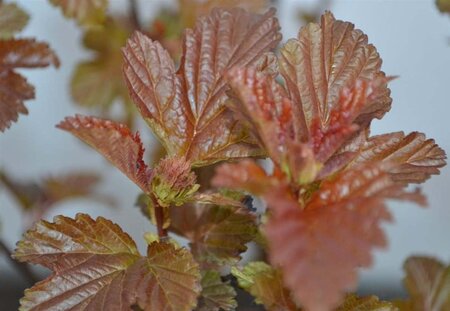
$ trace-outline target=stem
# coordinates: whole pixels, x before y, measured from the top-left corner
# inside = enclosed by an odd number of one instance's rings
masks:
[[[38,280],[32,272],[27,264],[19,262],[15,260],[11,257],[12,252],[10,250],[2,240],[0,240],[0,252],[3,252],[6,256],[6,257],[9,261],[24,277],[31,285],[35,284]]]
[[[129,0],[130,4],[129,9],[129,13],[131,21],[135,30],[139,30],[142,28],[138,14],[138,5],[137,0]]]
[[[166,230],[164,227],[164,212],[163,208],[152,195],[150,195],[153,205],[156,220],[157,232],[158,236],[161,240],[165,240],[168,236],[167,228]]]

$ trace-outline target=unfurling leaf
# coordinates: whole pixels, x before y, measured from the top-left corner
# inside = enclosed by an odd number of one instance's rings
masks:
[[[239,9],[226,10],[222,9],[214,9],[210,15],[200,18],[194,29],[185,31],[183,53],[180,68],[176,72],[173,61],[160,44],[137,32],[128,42],[124,50],[124,72],[131,96],[144,118],[162,142],[170,156],[185,156],[195,166],[204,166],[224,159],[261,155],[262,151],[257,146],[245,127],[235,120],[232,113],[225,107],[229,98],[226,92],[228,88],[223,75],[232,67],[256,64],[262,55],[276,46],[280,40],[279,26],[272,9],[264,15],[253,15]]]
[[[60,7],[63,13],[66,17],[75,19],[80,25],[88,27],[97,26],[101,25],[105,19],[105,15],[108,4],[108,0],[48,0],[55,6]]]
[[[163,158],[154,169],[154,176],[151,183],[151,189],[160,206],[167,207],[174,205],[179,206],[187,202],[198,189],[200,184],[196,184],[196,175],[191,170],[190,162],[181,157],[175,157],[173,158]]]
[[[190,242],[191,249],[196,259],[201,262],[215,264],[236,263],[240,258],[240,254],[248,249],[246,245],[255,237],[257,230],[255,215],[246,208],[242,207],[212,205],[194,204],[187,204],[185,206],[171,209],[171,225],[169,229],[179,235],[186,237]]]
[[[413,256],[407,259],[404,265],[404,269],[406,273],[404,280],[404,284],[410,296],[408,300],[395,302],[401,311],[415,311],[430,310],[443,311],[450,310],[450,266],[446,266],[441,262],[433,258]]]
[[[235,299],[236,295],[236,292],[233,287],[226,282],[222,281],[221,277],[219,272],[211,270],[206,270],[203,274],[201,282],[202,290],[201,295],[199,301],[199,305],[195,311],[234,311],[237,307],[237,303]]]
[[[300,304],[309,310],[329,310],[339,305],[346,291],[354,289],[357,283],[357,268],[370,266],[372,262],[371,252],[373,248],[385,246],[386,242],[381,226],[382,221],[390,221],[390,215],[384,204],[384,199],[408,199],[424,204],[424,199],[420,193],[405,193],[401,185],[392,181],[387,173],[379,167],[371,165],[341,172],[332,180],[324,181],[303,208],[299,204],[284,188],[274,189],[266,194],[265,198],[273,213],[265,227],[265,235],[269,243],[269,255],[272,263],[281,267],[285,283]]]
[[[349,294],[345,299],[343,303],[336,311],[397,311],[397,309],[392,303],[385,301],[381,301],[377,296],[359,297],[355,295]]]
[[[152,173],[143,160],[144,150],[140,137],[138,133],[134,134],[125,125],[102,119],[78,115],[74,117],[68,117],[56,126],[59,128],[69,132],[95,149],[126,175],[131,180],[145,192],[148,192]]]
[[[118,99],[122,101],[124,105],[124,109],[127,114],[128,120],[133,115],[134,109],[131,102],[126,85],[122,76],[122,58],[121,49],[125,44],[128,37],[131,32],[130,27],[125,20],[109,18],[105,23],[105,26],[101,28],[91,28],[86,31],[83,38],[83,43],[85,47],[95,52],[95,56],[93,59],[79,63],[75,69],[71,82],[71,92],[72,96],[77,103],[83,106],[95,108],[105,111],[109,110],[113,102]]]
[[[28,111],[24,104],[24,100],[29,100],[34,98],[34,87],[28,83],[26,79],[13,70],[17,68],[32,68],[45,67],[50,65],[59,66],[59,60],[55,54],[46,43],[38,42],[33,39],[10,39],[6,40],[0,40],[0,130],[1,132],[10,127],[11,123],[17,121],[19,114],[27,114]]]
[[[365,163],[382,161],[387,162],[391,165],[390,171],[393,180],[406,183],[420,183],[425,181],[432,175],[439,174],[439,168],[443,167],[446,163],[446,156],[444,151],[435,143],[433,139],[426,139],[423,133],[413,132],[405,136],[402,131],[393,133],[375,136],[369,138],[361,146],[357,156],[353,161],[351,166]]]
[[[9,39],[16,33],[21,31],[25,27],[28,22],[29,18],[28,14],[25,12],[14,3],[9,3],[7,4],[2,2],[0,5],[0,39]]]
[[[259,304],[263,304],[267,311],[294,311],[299,309],[291,298],[288,290],[284,288],[281,273],[264,262],[250,262],[242,269],[232,267],[232,274],[237,278],[239,286],[241,287],[255,297],[255,302]]]
[[[53,223],[42,221],[36,224],[34,228],[26,233],[23,240],[18,243],[14,257],[21,261],[45,266],[54,272],[51,276],[25,291],[25,297],[21,299],[20,311],[31,310],[108,310],[129,311],[135,305],[144,310],[160,311],[165,310],[175,311],[190,310],[196,305],[197,297],[200,291],[200,276],[198,266],[185,248],[175,248],[172,244],[155,242],[149,245],[146,256],[140,255],[133,240],[117,225],[101,217],[94,220],[83,214],[78,214],[75,219],[59,216],[55,218]]]

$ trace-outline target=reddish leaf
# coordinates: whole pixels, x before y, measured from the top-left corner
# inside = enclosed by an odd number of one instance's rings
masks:
[[[262,16],[250,14],[240,9],[227,10],[215,8],[210,15],[199,19],[195,28],[185,31],[183,55],[180,68],[175,73],[174,65],[167,52],[158,43],[137,32],[128,42],[124,50],[125,65],[124,71],[131,95],[143,116],[163,143],[170,155],[185,155],[196,166],[207,165],[228,158],[261,155],[260,151],[249,136],[246,129],[236,122],[231,113],[225,106],[228,99],[226,94],[227,86],[222,75],[233,66],[244,66],[256,63],[263,53],[275,47],[280,39],[278,22],[272,9]]]
[[[95,220],[84,214],[78,214],[75,219],[59,216],[51,223],[44,221],[37,223],[34,228],[26,233],[24,239],[19,242],[14,257],[21,261],[42,265],[54,271],[51,276],[25,291],[25,297],[21,299],[21,310],[108,310],[129,311],[135,304],[144,310],[191,310],[196,304],[196,300],[200,290],[200,277],[198,267],[189,252],[183,248],[176,249],[172,244],[155,242],[148,246],[147,256],[143,257],[138,253],[135,243],[120,227],[105,219],[100,217]]]
[[[18,68],[28,68],[45,67],[50,65],[59,66],[59,60],[55,54],[46,43],[38,42],[33,39],[22,39],[18,40],[12,39],[7,40],[0,40],[0,132],[10,127],[11,123],[17,121],[19,114],[27,114],[28,112],[24,104],[24,100],[34,99],[34,88],[20,75],[14,72],[13,69]]]
[[[372,262],[371,252],[373,248],[385,246],[386,242],[380,223],[390,220],[390,215],[384,204],[385,198],[410,199],[424,204],[424,199],[420,193],[405,193],[400,185],[392,181],[387,173],[375,166],[365,166],[342,172],[333,180],[324,182],[303,209],[295,199],[283,188],[274,189],[266,194],[265,198],[273,213],[265,228],[266,237],[269,241],[270,257],[272,263],[280,266],[283,272],[285,283],[300,303],[309,310],[329,310],[338,306],[344,297],[345,292],[355,288],[357,281],[357,268],[370,266]]]
[[[443,167],[446,163],[446,156],[444,151],[435,143],[433,139],[426,139],[423,133],[413,132],[405,136],[402,131],[393,133],[375,136],[369,138],[362,145],[357,156],[351,164],[351,166],[357,165],[361,163],[378,162],[384,161],[390,163],[391,167],[389,171],[395,181],[407,183],[420,183],[425,181],[432,175],[439,174],[439,168]]]
[[[171,226],[169,229],[178,234],[185,237],[190,241],[191,249],[196,259],[202,263],[211,264],[215,264],[234,263],[240,259],[240,254],[247,249],[246,244],[254,238],[257,230],[255,219],[255,215],[245,207],[193,204],[189,204],[182,207],[170,209]]]
[[[151,179],[151,170],[148,168],[143,159],[144,149],[140,138],[139,133],[133,134],[125,125],[102,119],[78,115],[74,117],[68,117],[56,126],[59,128],[68,131],[95,149],[126,175],[145,192],[149,191],[149,183]]]
[[[295,103],[293,111],[296,120],[295,129],[297,135],[307,140],[313,120],[317,120],[323,126],[328,125],[332,118],[332,111],[339,106],[340,95],[344,87],[351,87],[358,80],[370,81],[379,78],[383,81],[384,73],[380,71],[381,61],[375,47],[367,42],[367,36],[359,30],[354,29],[354,24],[337,20],[328,12],[322,16],[321,24],[311,23],[301,29],[297,39],[290,39],[281,50],[280,68],[288,89],[291,100]],[[381,118],[390,108],[391,100],[389,96],[390,92],[385,81],[378,86],[380,90],[375,97],[365,103],[356,119],[356,123],[365,126],[374,118]]]

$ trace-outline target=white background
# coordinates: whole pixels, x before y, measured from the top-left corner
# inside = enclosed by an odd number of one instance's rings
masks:
[[[23,72],[36,88],[37,99],[26,104],[30,112],[29,116],[20,116],[19,122],[0,136],[0,167],[6,168],[18,178],[32,179],[77,169],[84,169],[102,172],[104,179],[101,189],[103,193],[113,195],[119,203],[119,208],[113,210],[99,204],[81,200],[62,204],[47,218],[52,219],[53,214],[73,215],[77,212],[84,211],[94,216],[102,215],[117,222],[137,240],[141,240],[142,233],[153,229],[133,205],[138,189],[117,170],[113,168],[99,155],[65,132],[55,129],[54,125],[66,116],[78,113],[90,114],[73,104],[68,91],[71,72],[77,62],[89,57],[89,53],[80,46],[81,32],[74,22],[64,19],[58,10],[41,0],[23,0],[17,2],[33,16],[23,35],[36,37],[49,42],[59,56],[62,64],[59,69],[28,70]],[[450,150],[450,128],[449,124],[450,108],[450,18],[439,13],[434,5],[434,1],[360,1],[334,1],[331,9],[337,18],[353,22],[369,36],[369,40],[377,47],[383,59],[383,70],[389,75],[397,75],[401,77],[391,83],[393,102],[392,110],[380,121],[373,122],[373,134],[402,130],[406,132],[417,130],[425,133],[436,140],[444,150]],[[404,259],[414,253],[432,254],[446,261],[450,260],[450,169],[444,168],[440,176],[435,176],[422,187],[429,199],[429,208],[425,209],[409,204],[390,203],[396,223],[385,227],[390,243],[387,251],[376,252],[375,264],[373,268],[362,273],[362,288],[372,287],[375,292],[381,292],[384,287],[399,289],[402,275],[401,266]],[[0,190],[0,206],[1,234],[11,246],[19,239],[22,231],[20,211],[14,207],[15,203],[6,192]],[[279,14],[285,39],[295,36],[300,23],[296,18],[297,7],[311,7],[315,2],[309,1],[280,0]],[[172,1],[140,1],[142,17],[149,17],[156,13],[155,6]],[[113,9],[119,11],[126,8],[125,1],[111,0]],[[148,140],[147,129],[143,126],[144,138]]]

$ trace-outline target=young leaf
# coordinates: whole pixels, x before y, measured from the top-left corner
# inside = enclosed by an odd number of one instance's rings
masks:
[[[252,240],[255,236],[257,231],[254,214],[244,207],[195,204],[188,204],[182,207],[171,209],[171,225],[169,229],[179,235],[186,237],[190,242],[191,249],[196,259],[201,262],[216,264],[234,263],[240,260],[240,254],[247,250],[246,244]]]
[[[440,12],[445,13],[450,13],[450,1],[448,0],[435,0],[436,4]]]
[[[132,310],[133,305],[145,310],[191,310],[196,304],[196,300],[200,290],[200,277],[198,267],[191,255],[185,248],[175,248],[172,244],[155,242],[148,246],[147,256],[140,256],[133,240],[117,225],[101,217],[94,220],[84,214],[78,214],[75,219],[60,216],[56,216],[53,223],[42,221],[36,224],[34,228],[26,233],[23,240],[18,243],[14,257],[21,261],[45,266],[54,272],[51,276],[25,291],[25,297],[21,299],[20,311],[31,310],[114,310],[125,311]]]
[[[282,277],[280,272],[264,262],[250,262],[242,269],[232,267],[231,273],[237,278],[239,286],[255,297],[255,302],[259,304],[263,304],[266,310],[271,311],[294,311],[299,309],[291,298],[288,290],[284,288]]]
[[[56,126],[71,133],[95,149],[125,174],[129,178],[145,192],[149,192],[149,185],[152,175],[151,169],[149,169],[143,159],[144,149],[139,133],[134,134],[125,125],[102,119],[77,115],[74,117],[68,117]]]
[[[29,18],[28,14],[25,12],[14,3],[5,3],[1,2],[0,5],[0,39],[9,39],[16,33],[21,31],[25,27],[28,22]]]
[[[382,161],[388,162],[391,166],[389,171],[394,181],[408,183],[420,183],[425,181],[432,175],[439,174],[439,168],[443,167],[446,163],[446,156],[444,151],[435,143],[433,139],[426,139],[423,133],[413,132],[405,136],[402,131],[393,133],[375,136],[368,138],[361,147],[357,155],[350,166],[358,165],[361,163],[366,163]]]
[[[311,23],[301,29],[297,39],[291,39],[281,48],[280,65],[280,71],[284,78],[291,100],[297,104],[293,106],[293,113],[296,120],[295,127],[296,134],[306,140],[310,134],[310,129],[314,119],[324,127],[330,122],[332,110],[338,107],[340,95],[344,87],[350,87],[355,84],[357,80],[370,81],[378,79],[382,81],[378,87],[379,91],[375,97],[365,102],[356,119],[356,123],[365,126],[374,118],[381,118],[390,108],[391,103],[390,92],[386,85],[386,81],[384,73],[380,71],[381,60],[374,46],[368,43],[367,36],[359,30],[355,29],[352,23],[336,20],[330,12],[326,12],[321,19],[321,24]]]
[[[59,66],[59,60],[55,54],[46,43],[38,42],[33,39],[10,39],[8,40],[0,40],[0,130],[1,132],[10,127],[11,123],[17,121],[19,114],[27,114],[28,112],[24,104],[24,100],[34,99],[34,87],[28,83],[24,77],[14,72],[15,68],[30,68],[45,67],[50,65]]]
[[[383,203],[386,198],[413,200],[423,204],[424,200],[420,193],[405,193],[401,185],[392,181],[387,173],[378,166],[369,165],[341,172],[332,180],[324,181],[303,209],[285,188],[274,189],[264,196],[272,212],[265,229],[265,234],[269,244],[269,255],[272,263],[281,267],[286,285],[292,292],[298,302],[307,309],[316,310],[328,310],[338,306],[347,291],[355,288],[357,281],[357,268],[370,266],[372,262],[371,252],[373,248],[385,246],[386,242],[381,226],[382,221],[390,221],[390,214]]]
[[[196,310],[199,311],[217,311],[221,310],[226,311],[234,311],[237,307],[237,303],[235,299],[236,295],[236,292],[233,287],[226,282],[222,281],[221,277],[219,272],[212,270],[208,270],[203,273],[201,282],[202,290],[201,295],[199,301],[199,305]]]
[[[110,18],[105,22],[105,26],[101,28],[91,28],[86,31],[83,38],[83,43],[85,47],[95,52],[95,57],[90,60],[84,61],[78,64],[73,74],[71,82],[71,94],[75,101],[80,105],[88,107],[99,108],[103,111],[110,109],[112,104],[116,99],[120,99],[124,104],[126,112],[130,115],[134,110],[121,72],[122,62],[121,47],[124,46],[128,37],[131,32],[126,22],[117,18]]]
[[[261,153],[246,130],[234,118],[231,112],[225,106],[229,99],[226,94],[227,86],[223,74],[233,66],[243,66],[255,64],[263,54],[276,46],[281,39],[278,22],[272,9],[263,15],[254,15],[239,9],[228,10],[215,8],[210,15],[199,19],[194,29],[185,31],[183,53],[180,68],[175,73],[175,66],[169,55],[158,42],[154,42],[143,34],[137,32],[128,42],[124,50],[124,72],[131,96],[143,116],[163,143],[169,155],[184,155],[195,166],[207,165],[224,159],[260,155]]]
[[[105,15],[108,4],[108,0],[49,0],[53,5],[60,8],[65,16],[77,20],[78,24],[88,27],[97,26],[101,25],[105,19]]]
[[[450,267],[445,265],[441,262],[433,258],[425,257],[418,257],[414,256],[407,259],[404,265],[404,269],[406,273],[404,281],[405,286],[410,295],[409,299],[405,301],[396,303],[399,307],[401,311],[438,310],[446,310],[450,309]]]
[[[349,294],[345,299],[343,303],[336,311],[363,311],[361,310],[368,311],[397,311],[397,309],[394,305],[389,302],[385,301],[380,301],[378,297],[374,296],[362,297],[355,296],[357,295]]]

